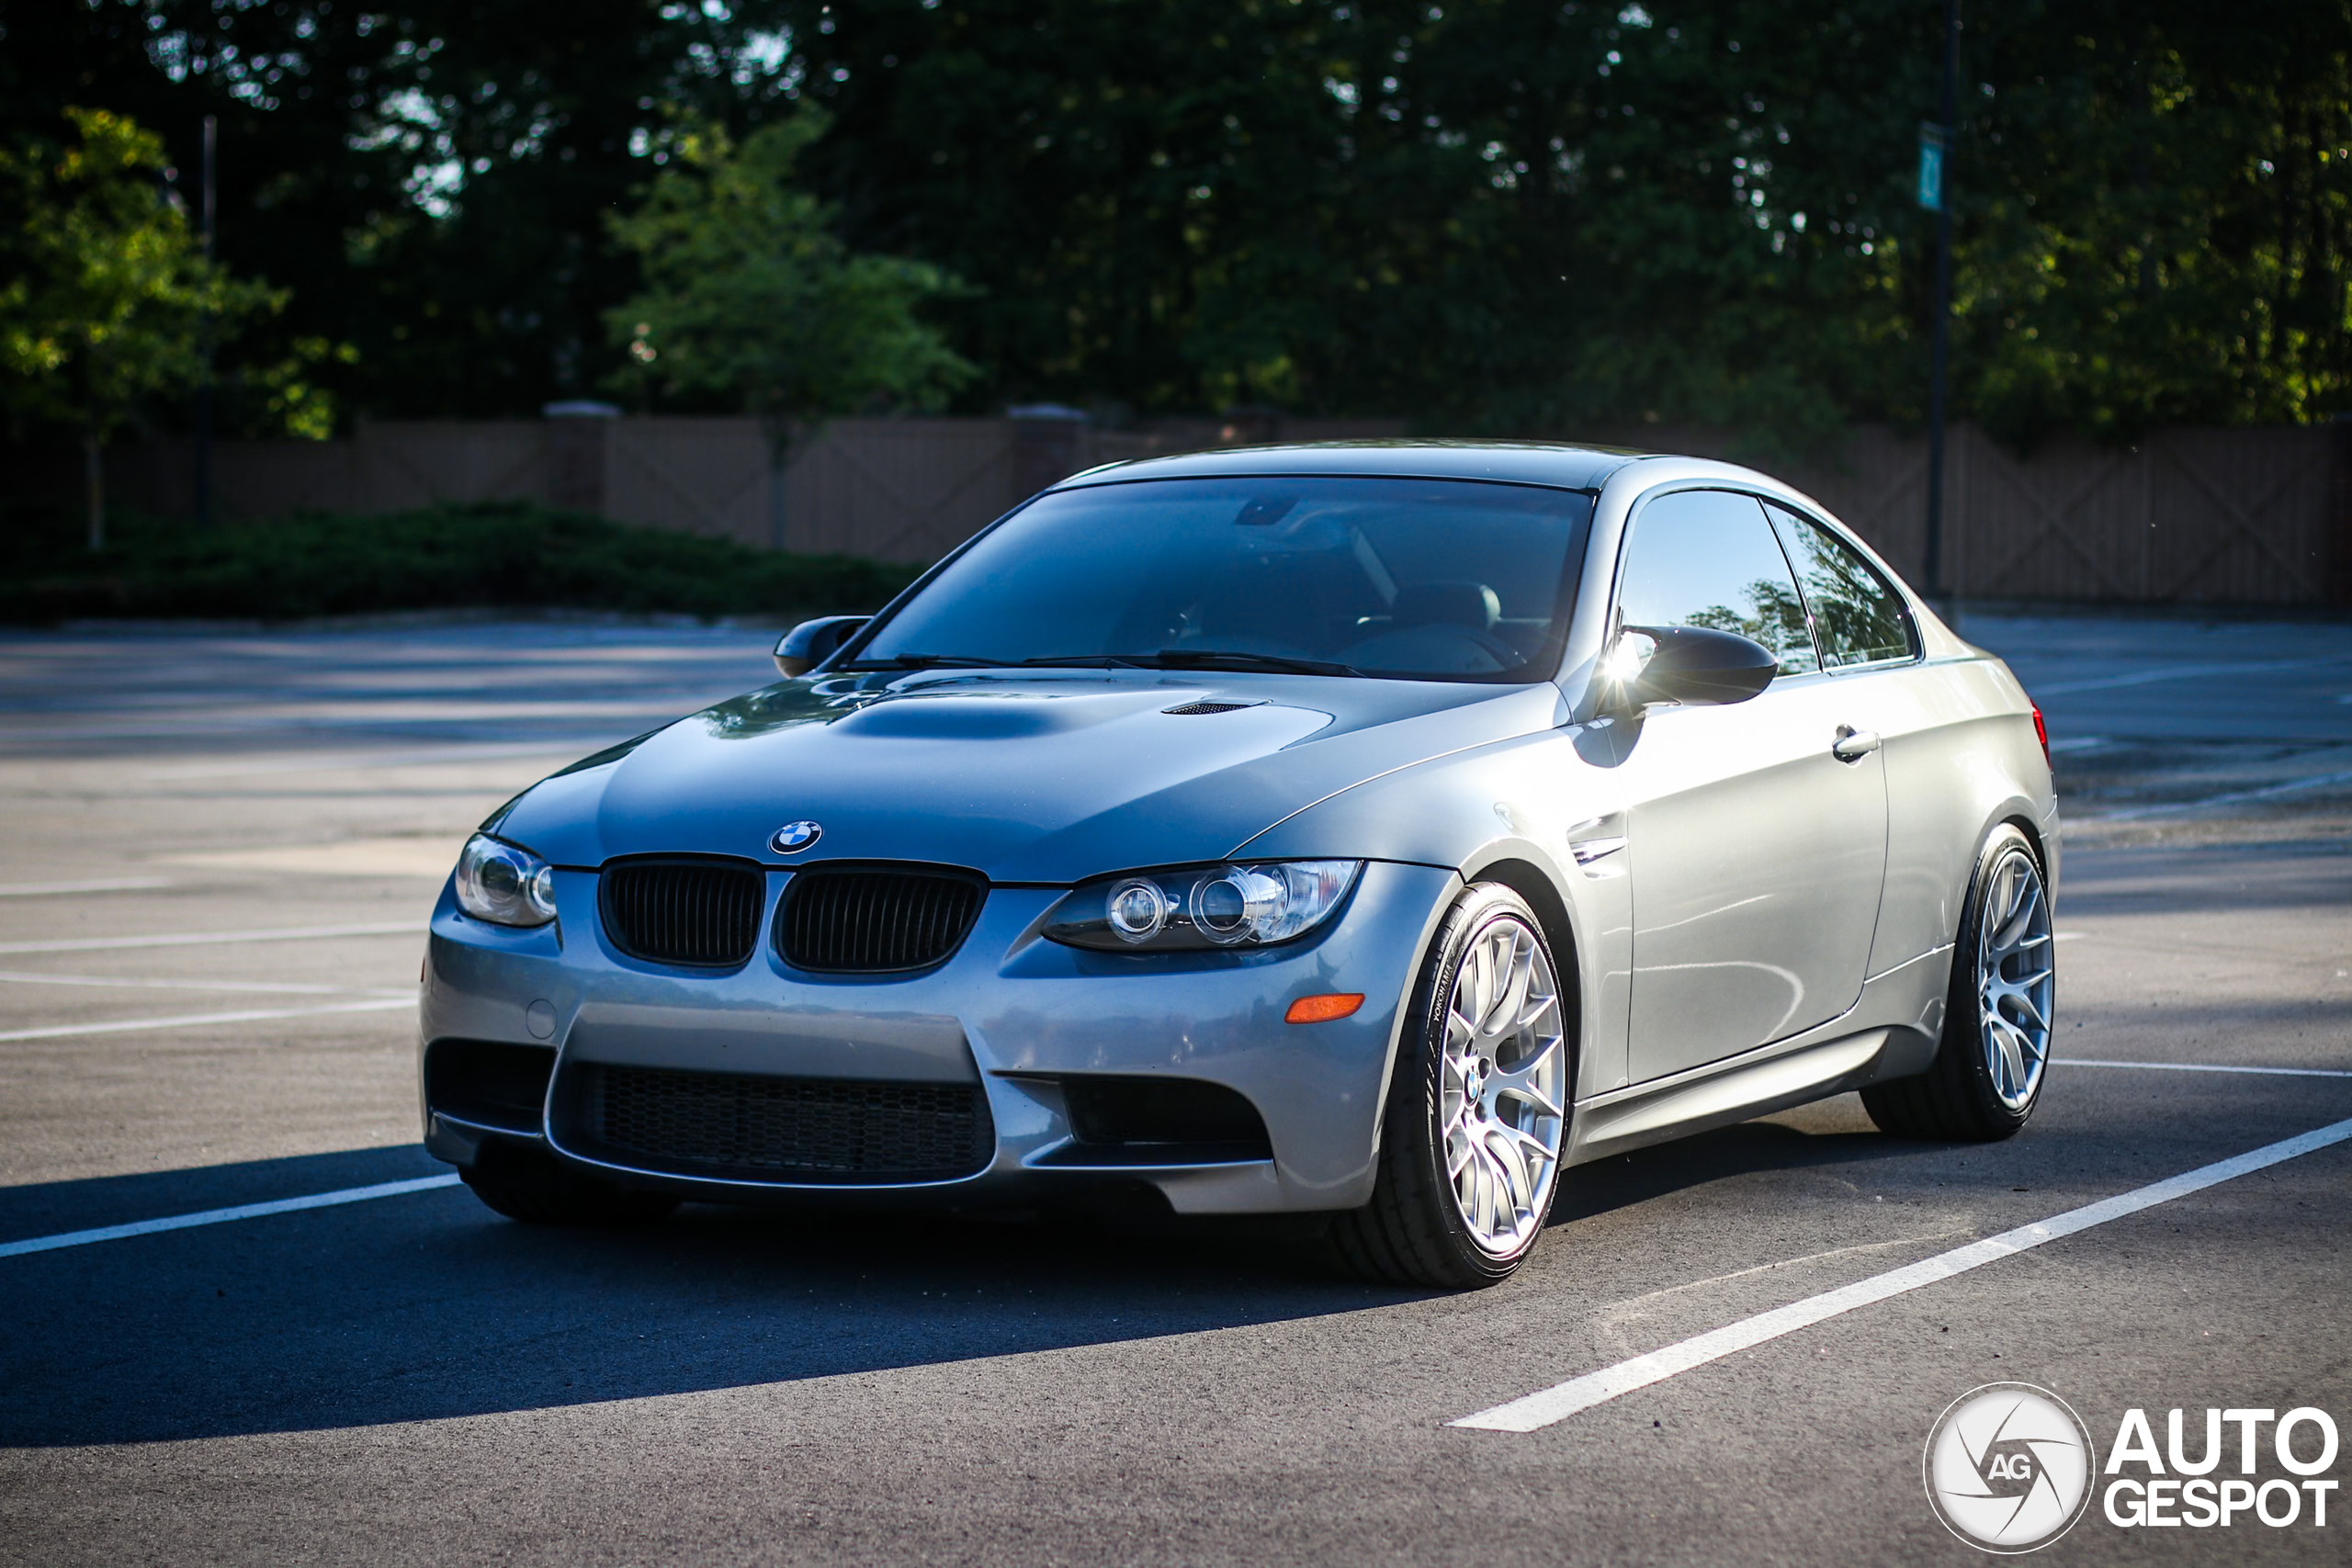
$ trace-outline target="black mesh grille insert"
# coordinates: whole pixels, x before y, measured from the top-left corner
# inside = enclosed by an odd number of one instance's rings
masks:
[[[985,1168],[993,1154],[994,1134],[984,1094],[977,1086],[755,1077],[584,1064],[587,1116],[597,1144],[627,1163],[684,1174],[752,1179],[851,1182],[947,1179],[972,1175]]]
[[[1252,1103],[1237,1090],[1206,1081],[1125,1076],[1068,1077],[1062,1083],[1074,1134],[1082,1143],[1104,1145],[1229,1145],[1245,1151],[1245,1157],[1272,1157],[1265,1125]]]
[[[557,1055],[553,1047],[442,1038],[432,1043],[426,1054],[424,1071],[426,1102],[434,1110],[476,1124],[535,1134],[540,1130],[543,1104]]]
[[[797,969],[834,973],[881,973],[922,969],[944,961],[959,947],[978,915],[987,885],[976,876],[935,871],[882,867],[813,868],[796,875],[787,886],[776,917],[775,941],[779,955]]]
[[[606,933],[615,945],[631,956],[661,964],[737,968],[750,958],[756,945],[764,886],[763,874],[755,865],[715,859],[650,859],[615,863],[605,867],[600,879],[600,900]]]
[[[1260,705],[1210,700],[1202,700],[1176,705],[1161,711],[1165,714],[1174,716],[1203,716],[1225,713]]]

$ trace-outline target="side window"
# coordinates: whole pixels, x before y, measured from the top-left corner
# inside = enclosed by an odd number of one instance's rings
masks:
[[[1722,491],[1676,492],[1650,502],[1635,518],[1617,599],[1623,625],[1695,626],[1733,632],[1758,642],[1779,656],[1781,674],[1806,674],[1820,668],[1797,588],[1760,503],[1751,497]]]
[[[1910,659],[1917,651],[1909,615],[1898,593],[1860,554],[1824,527],[1786,510],[1768,503],[1767,509],[1799,577],[1813,615],[1825,665],[1834,669]]]

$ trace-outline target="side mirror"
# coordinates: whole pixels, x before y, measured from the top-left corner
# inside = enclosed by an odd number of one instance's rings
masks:
[[[1747,701],[1760,694],[1779,671],[1779,659],[1771,650],[1747,637],[1727,632],[1690,626],[1653,627],[1624,626],[1606,666],[1620,683],[1624,705],[1635,708],[1654,704],[1726,705]],[[1645,660],[1627,639],[1645,638],[1654,646]]]
[[[779,671],[787,678],[802,675],[837,651],[858,630],[870,621],[870,616],[841,615],[812,619],[797,625],[777,641],[772,656]]]

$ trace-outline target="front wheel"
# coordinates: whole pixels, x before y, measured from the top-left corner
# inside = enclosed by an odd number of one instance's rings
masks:
[[[1468,889],[1447,914],[1423,964],[1385,1108],[1374,1190],[1369,1205],[1340,1216],[1332,1235],[1342,1255],[1361,1274],[1388,1281],[1455,1289],[1490,1285],[1510,1276],[1534,1245],[1553,1204],[1567,1126],[1571,1055],[1557,972],[1537,919],[1519,896],[1499,885],[1481,884]]]
[[[1864,1106],[1880,1129],[1898,1136],[1992,1142],[2012,1136],[2030,1120],[2043,1087],[2052,1043],[2054,1011],[2054,947],[2051,907],[2041,863],[2022,832],[2007,824],[1990,835],[1981,853],[1958,937],[1941,1042],[1928,1073],[1862,1089]]]

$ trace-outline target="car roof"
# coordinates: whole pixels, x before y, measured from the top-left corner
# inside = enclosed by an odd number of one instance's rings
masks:
[[[1107,464],[1067,478],[1056,489],[1149,479],[1262,475],[1331,475],[1480,479],[1594,491],[1613,470],[1654,454],[1595,446],[1523,441],[1428,439],[1382,439],[1288,444],[1216,449]]]

